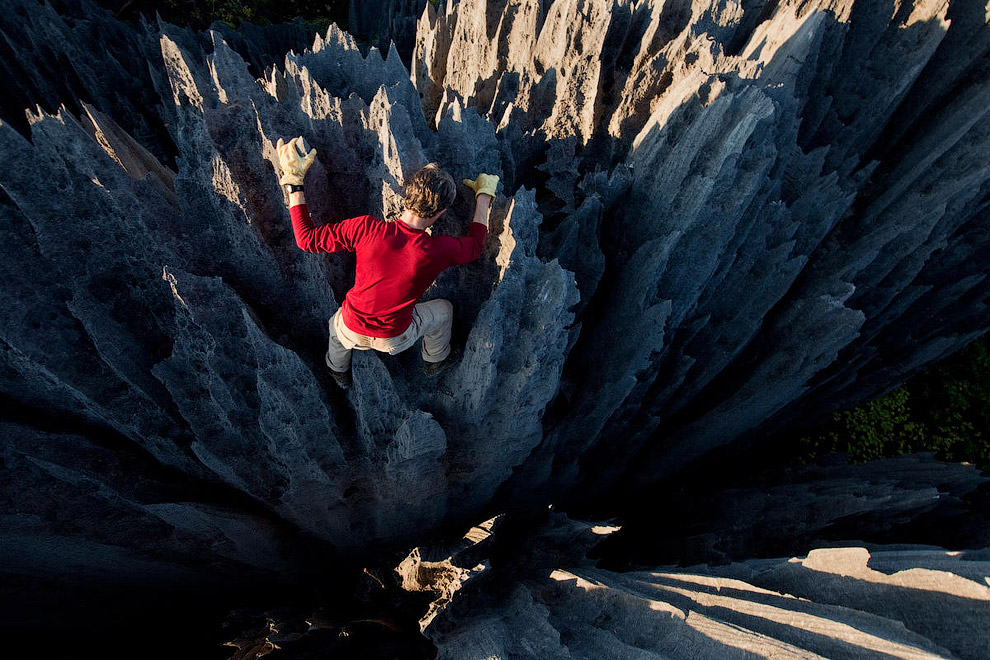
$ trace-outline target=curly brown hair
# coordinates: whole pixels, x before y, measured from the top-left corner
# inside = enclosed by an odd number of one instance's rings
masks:
[[[421,217],[428,218],[451,206],[456,198],[456,186],[451,176],[436,162],[431,162],[415,172],[405,186],[404,195],[405,207]]]

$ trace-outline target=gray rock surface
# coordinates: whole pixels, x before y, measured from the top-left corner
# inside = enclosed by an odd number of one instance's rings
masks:
[[[990,33],[983,5],[975,1],[742,3],[582,0],[426,3],[412,33],[408,3],[367,3],[399,41],[415,44],[408,69],[395,47],[362,49],[336,25],[314,37],[305,24],[197,34],[163,23],[124,27],[86,1],[52,6],[12,0],[0,19],[4,75],[0,121],[0,376],[4,498],[17,521],[2,564],[10,574],[38,574],[70,555],[99,575],[119,555],[128,575],[193,584],[216,566],[277,577],[299,560],[280,540],[288,528],[341,560],[364,561],[463,530],[498,513],[642,492],[723,447],[749,444],[882,392],[988,329]],[[481,260],[443,274],[427,295],[453,300],[460,364],[434,380],[422,374],[416,350],[394,357],[358,354],[350,392],[335,390],[322,364],[327,322],[352,282],[353,259],[298,251],[280,191],[274,142],[301,134],[319,153],[306,189],[317,223],[368,213],[394,219],[407,175],[436,159],[459,180],[485,170],[503,177]],[[150,491],[141,497],[98,457],[126,446]],[[462,234],[473,204],[464,188],[437,233]],[[159,468],[209,488],[156,490]],[[88,510],[96,492],[106,516],[38,515],[34,509]],[[167,540],[150,548],[141,534],[111,534],[121,524]],[[587,586],[569,578],[552,583],[583,600]],[[539,606],[526,606],[535,629],[552,628]]]
[[[836,658],[890,657],[919,659],[985,657],[989,643],[982,623],[990,612],[990,586],[967,575],[988,573],[987,558],[958,557],[937,548],[880,550],[852,547],[815,550],[806,557],[739,564],[716,568],[658,568],[649,572],[613,573],[591,567],[555,569],[540,580],[522,581],[502,603],[439,619],[427,632],[439,646],[438,659],[553,658]]]
[[[949,552],[935,546],[871,546],[843,543],[790,558],[755,559],[718,565],[663,566],[619,573],[599,568],[585,558],[585,551],[616,532],[615,526],[577,522],[554,512],[516,548],[507,563],[472,574],[451,597],[440,589],[450,582],[451,565],[436,573],[437,602],[446,605],[424,631],[438,647],[438,659],[479,660],[490,658],[663,658],[667,659],[750,658],[983,658],[990,649],[990,640],[983,624],[990,611],[990,555],[987,551]]]

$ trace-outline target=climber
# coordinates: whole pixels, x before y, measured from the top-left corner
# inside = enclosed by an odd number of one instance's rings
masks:
[[[481,173],[473,180],[462,180],[476,195],[475,212],[466,237],[433,236],[425,231],[454,203],[456,192],[454,181],[437,163],[431,163],[415,172],[404,188],[405,209],[396,221],[385,222],[368,214],[314,228],[304,195],[303,180],[316,155],[315,149],[307,152],[302,136],[285,143],[280,138],[276,144],[282,176],[279,183],[288,187],[290,216],[297,245],[308,252],[354,251],[357,257],[354,287],[349,290],[341,307],[329,321],[329,346],[325,360],[336,383],[345,390],[351,384],[351,350],[374,350],[395,354],[407,349],[422,337],[422,354],[426,374],[437,375],[455,360],[450,345],[453,305],[443,298],[417,303],[420,297],[446,267],[468,263],[479,258],[487,232],[489,209],[496,190],[498,176]]]

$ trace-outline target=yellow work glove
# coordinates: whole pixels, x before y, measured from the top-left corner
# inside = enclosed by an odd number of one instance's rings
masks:
[[[302,137],[297,137],[285,144],[281,138],[277,141],[276,148],[282,173],[280,185],[302,185],[307,171],[314,161],[317,153],[315,149],[306,154],[304,141]]]
[[[480,173],[475,180],[464,179],[463,183],[474,191],[476,196],[482,194],[487,194],[494,197],[496,193],[496,188],[499,181],[499,177],[495,175]]]

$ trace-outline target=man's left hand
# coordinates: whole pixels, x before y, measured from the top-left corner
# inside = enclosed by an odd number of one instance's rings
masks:
[[[484,194],[489,195],[494,198],[499,178],[498,176],[484,173],[480,173],[475,180],[464,179],[463,183],[474,191],[476,196]]]

